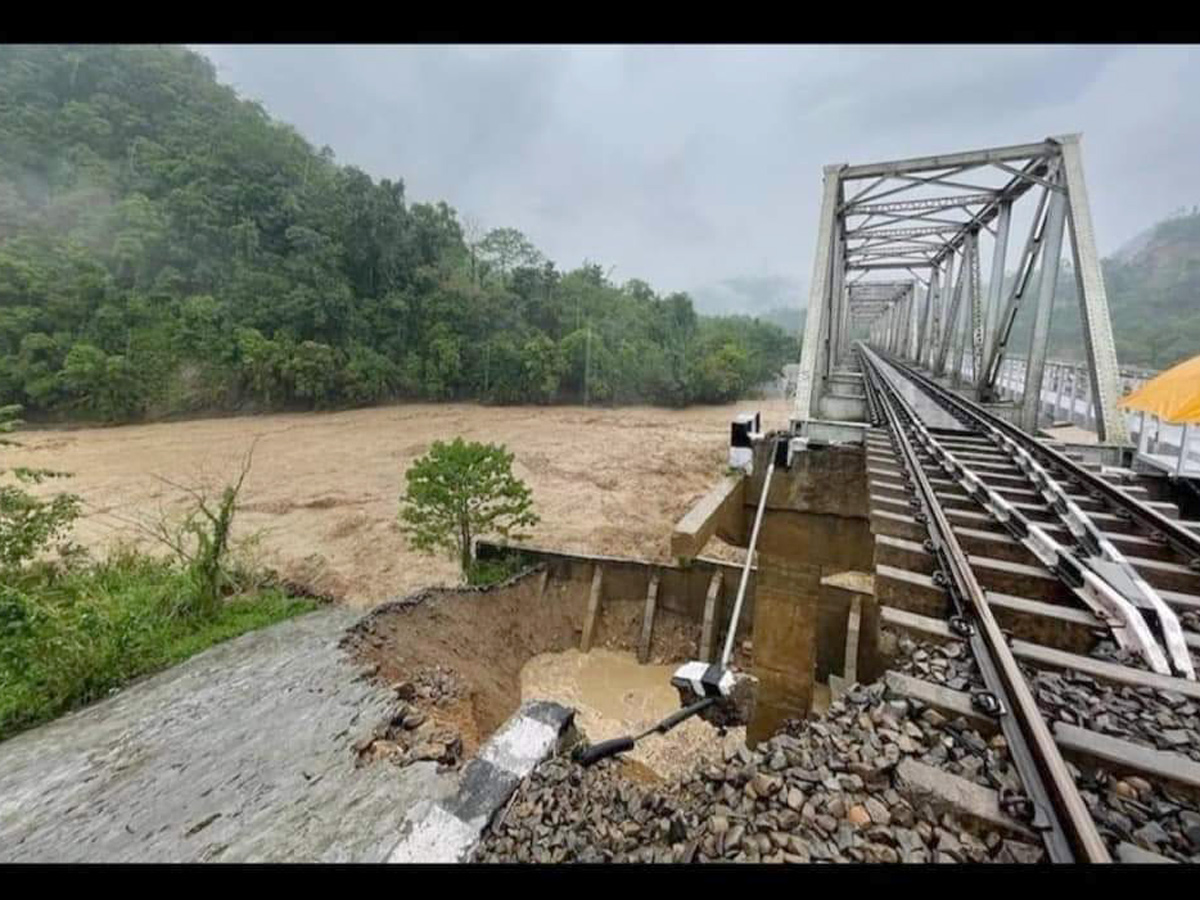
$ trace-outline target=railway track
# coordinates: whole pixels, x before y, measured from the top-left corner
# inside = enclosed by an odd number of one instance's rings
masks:
[[[1172,858],[1192,858],[1200,849],[1200,684],[1195,677],[1200,648],[1200,536],[1180,524],[1175,506],[1152,499],[1143,485],[1121,483],[1114,474],[1090,469],[904,366],[860,344],[858,351],[872,422],[867,448],[876,564],[876,589],[883,625],[921,640],[968,645],[980,675],[969,684],[951,687],[892,672],[889,689],[967,721],[984,733],[1002,732],[1025,797],[1000,796],[1009,811],[1040,833],[1051,860],[1103,862],[1127,857],[1141,830],[1169,823],[1156,847]],[[1129,780],[1146,788],[1129,798]]]

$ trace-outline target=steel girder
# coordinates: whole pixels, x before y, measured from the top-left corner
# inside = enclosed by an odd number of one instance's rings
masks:
[[[969,366],[969,377],[981,400],[996,400],[996,380],[1005,358],[1017,313],[1032,304],[1034,324],[1026,369],[1026,398],[1039,397],[1061,247],[1068,233],[1101,441],[1128,443],[1124,420],[1117,409],[1119,373],[1101,270],[1094,240],[1078,135],[1065,135],[1034,143],[872,164],[827,166],[794,413],[795,419],[816,419],[825,380],[848,351],[850,329],[869,322],[871,338],[939,376],[949,367],[954,381]],[[1015,206],[1027,195],[1038,196],[1033,221],[1016,266],[1016,278],[1007,292],[1004,278]],[[886,282],[865,280],[875,272],[906,272],[912,280]],[[1022,426],[1031,431],[1037,428],[1037,408],[1022,410]],[[981,272],[984,239],[988,241],[990,268],[986,284]]]

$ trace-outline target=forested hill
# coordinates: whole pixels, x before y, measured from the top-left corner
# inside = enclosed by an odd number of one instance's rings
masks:
[[[466,237],[453,209],[444,204],[408,203],[402,181],[376,181],[355,167],[337,165],[330,148],[313,149],[297,132],[217,82],[213,66],[202,56],[178,47],[0,47],[0,403],[19,402],[32,414],[121,420],[209,410],[325,407],[400,398],[540,402],[638,402],[674,405],[731,400],[797,357],[796,340],[773,325],[744,317],[698,317],[687,294],[660,297],[644,282],[611,284],[598,264],[561,271],[512,228]]]
[[[1118,358],[1120,364],[1161,370],[1200,353],[1200,214],[1179,213],[1147,229],[1101,263],[1103,271]],[[1074,270],[1067,263],[1069,255],[1059,273],[1048,349],[1052,358],[1083,359],[1085,355]],[[1032,302],[1018,316],[1009,345],[1013,354],[1026,354],[1034,315]],[[1007,272],[1004,293],[1010,291],[1016,273]]]
[[[1120,362],[1162,369],[1200,353],[1200,216],[1193,207],[1192,214],[1178,214],[1159,223],[1128,250],[1104,261],[1104,272]]]

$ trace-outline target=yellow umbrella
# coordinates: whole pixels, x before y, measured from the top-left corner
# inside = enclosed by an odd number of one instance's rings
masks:
[[[1139,388],[1118,402],[1124,408],[1155,414],[1162,421],[1172,424],[1200,424],[1200,355],[1179,364],[1148,381]]]

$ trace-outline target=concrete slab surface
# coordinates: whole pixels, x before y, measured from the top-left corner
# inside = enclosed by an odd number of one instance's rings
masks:
[[[362,678],[336,644],[344,629],[360,615],[347,609],[325,609],[228,641],[97,703],[0,744],[0,862],[49,861],[383,861],[396,843],[404,816],[417,802],[447,797],[457,786],[456,773],[438,775],[435,763],[418,763],[403,769],[382,761],[355,768],[352,746],[385,716],[392,699],[386,689]]]

